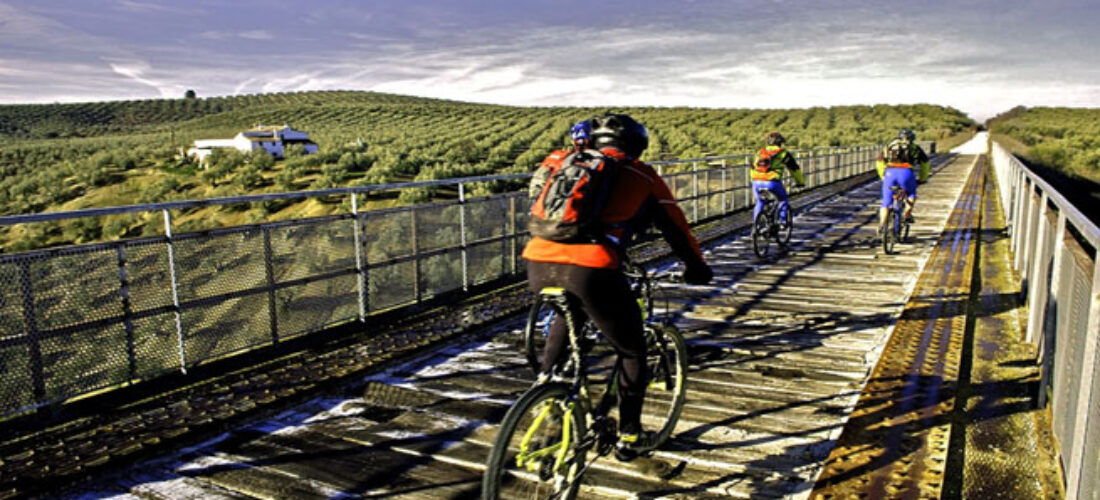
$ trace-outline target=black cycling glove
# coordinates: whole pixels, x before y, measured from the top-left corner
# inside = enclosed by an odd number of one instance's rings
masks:
[[[683,278],[686,283],[696,285],[703,285],[709,283],[713,277],[713,272],[707,264],[703,263],[693,264],[687,265],[683,275]]]

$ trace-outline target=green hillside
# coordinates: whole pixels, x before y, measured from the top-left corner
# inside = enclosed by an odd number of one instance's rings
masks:
[[[1064,108],[1030,108],[1018,107],[990,120],[989,127],[994,136],[1023,156],[1029,161],[1074,176],[1100,183],[1100,109]],[[1004,142],[1006,136],[1011,139]]]
[[[7,144],[0,151],[0,215],[137,203],[450,177],[528,170],[550,150],[563,143],[570,124],[605,110],[599,109],[498,106],[354,91],[322,91],[192,99],[0,106],[0,136]],[[930,105],[884,106],[879,105],[783,110],[664,108],[615,108],[633,114],[647,125],[652,135],[646,160],[742,152],[758,147],[766,131],[781,130],[796,149],[878,142],[893,136],[900,127],[914,128],[922,140],[957,140],[975,124],[958,110]],[[230,137],[257,124],[286,124],[308,132],[321,148],[320,153],[274,162],[259,156],[221,155],[205,170],[180,160],[177,152],[197,139]],[[132,215],[75,223],[30,225],[13,229],[0,227],[0,239],[10,249],[161,233],[159,217]],[[289,205],[209,208],[179,215],[179,230],[333,213],[346,208],[315,200]],[[377,204],[424,201],[434,194],[411,191],[400,200],[377,200]],[[483,193],[500,186],[479,186],[474,194]]]

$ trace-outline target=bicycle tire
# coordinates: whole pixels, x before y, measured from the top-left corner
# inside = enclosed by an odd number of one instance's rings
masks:
[[[584,465],[586,450],[576,446],[586,434],[585,419],[586,409],[576,405],[572,413],[571,451],[566,452],[572,455],[563,466],[567,468],[565,476],[554,471],[553,482],[539,477],[547,474],[546,467],[553,469],[554,453],[548,453],[536,461],[541,470],[519,469],[516,460],[520,442],[539,439],[547,450],[558,443],[551,442],[556,436],[559,440],[564,429],[559,425],[556,429],[552,413],[557,410],[550,408],[551,413],[539,420],[535,417],[529,421],[524,418],[542,413],[544,404],[566,406],[571,398],[571,387],[563,383],[548,383],[535,386],[525,392],[506,414],[502,422],[486,463],[486,468],[482,481],[482,498],[496,500],[506,489],[510,498],[514,489],[531,493],[516,496],[535,498],[555,498],[566,500],[575,498],[579,489],[581,477],[577,475]],[[539,431],[545,427],[545,434]]]
[[[541,356],[544,351],[546,339],[543,333],[543,329],[539,327],[540,319],[545,313],[559,314],[554,306],[545,301],[540,297],[536,297],[535,303],[531,307],[528,314],[528,318],[524,330],[524,355],[533,374],[537,376],[541,368]],[[552,317],[546,319],[551,322]]]
[[[670,438],[677,424],[686,401],[687,389],[688,351],[683,335],[677,328],[670,326],[646,325],[647,345],[647,364],[652,373],[643,410],[663,409],[664,423],[662,427],[655,431],[654,448],[660,446]]]
[[[790,208],[785,215],[786,228],[782,229],[777,232],[777,241],[779,245],[785,248],[789,245],[790,240],[793,229],[793,222]]]
[[[896,246],[901,240],[902,229],[904,225],[904,215],[900,207],[893,211],[893,218],[891,222],[891,229],[893,233],[893,238],[892,251]]]
[[[770,237],[769,232],[769,225],[766,214],[763,210],[754,221],[752,229],[752,245],[754,253],[758,258],[763,259],[767,256]]]
[[[896,233],[894,229],[894,220],[896,211],[892,208],[890,208],[887,213],[886,222],[880,229],[883,250],[885,254],[892,254],[895,244]]]

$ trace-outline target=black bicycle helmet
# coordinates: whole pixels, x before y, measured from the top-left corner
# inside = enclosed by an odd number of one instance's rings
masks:
[[[648,146],[648,132],[644,126],[626,114],[609,114],[591,119],[593,145],[597,148],[614,147],[620,150],[632,158],[638,158]]]
[[[911,142],[915,140],[916,136],[915,132],[910,129],[901,129],[898,133],[897,137],[899,140]]]
[[[766,145],[773,146],[782,146],[786,141],[785,137],[778,132],[771,132],[766,135],[765,140]]]

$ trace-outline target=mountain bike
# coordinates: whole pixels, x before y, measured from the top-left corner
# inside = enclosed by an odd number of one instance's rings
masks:
[[[882,247],[885,253],[892,254],[896,243],[900,242],[905,243],[909,237],[911,223],[907,221],[904,214],[906,193],[904,189],[899,186],[890,186],[893,193],[891,202],[887,209],[886,223],[880,228]]]
[[[543,329],[553,322],[552,316],[561,315],[567,326],[568,354],[548,375],[544,375],[518,399],[505,415],[487,462],[482,487],[483,499],[510,497],[570,499],[576,497],[583,475],[596,460],[612,451],[617,440],[617,422],[609,415],[618,402],[619,365],[615,364],[608,375],[603,392],[598,399],[591,389],[588,368],[584,361],[595,344],[587,335],[594,334],[595,328],[589,324],[577,326],[574,318],[576,305],[564,289],[552,287],[540,290],[532,307],[525,330],[525,347],[528,360],[537,373],[538,354],[533,354]],[[650,380],[643,412],[651,414],[657,411],[662,415],[664,424],[656,433],[653,449],[664,443],[672,434],[686,399],[687,348],[682,334],[673,326],[656,322],[653,313],[653,282],[657,277],[640,267],[628,266],[627,274],[642,306]],[[591,451],[597,455],[590,461],[586,459]]]
[[[763,259],[767,257],[771,239],[774,239],[780,248],[786,248],[789,243],[793,227],[790,208],[785,215],[785,226],[780,225],[778,213],[779,203],[777,198],[770,190],[760,187],[757,191],[764,204],[763,208],[753,221],[752,230],[752,240],[753,250],[757,257]]]

